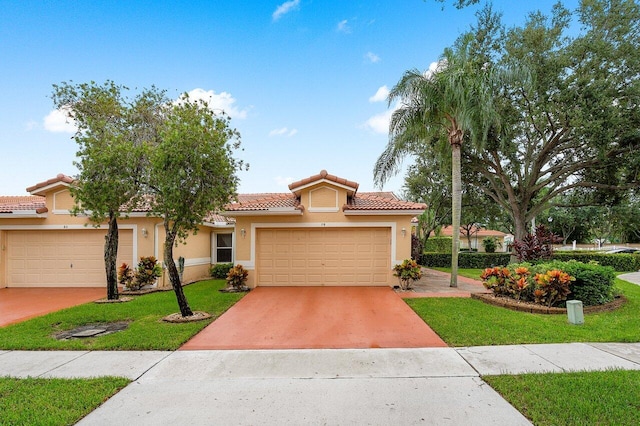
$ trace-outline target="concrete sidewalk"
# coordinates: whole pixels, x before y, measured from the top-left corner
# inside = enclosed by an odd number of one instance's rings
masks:
[[[584,370],[629,369],[640,370],[640,343],[573,343],[567,344],[495,346],[458,348],[274,350],[234,351],[121,352],[55,351],[40,352],[24,351],[0,351],[0,376],[30,377],[85,377],[111,375],[129,377],[133,382],[80,422],[85,425],[142,424],[156,425],[174,422],[200,424],[421,424],[511,425],[530,424],[523,416],[483,382],[480,376],[488,374],[517,374],[529,372],[560,372]]]

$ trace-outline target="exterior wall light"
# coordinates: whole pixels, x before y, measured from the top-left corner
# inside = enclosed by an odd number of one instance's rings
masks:
[[[246,231],[243,227],[240,231],[241,236],[244,238],[246,235]]]
[[[142,236],[145,238],[149,237],[148,236],[148,232],[146,228],[142,228],[141,231]]]
[[[405,237],[406,237],[406,228],[403,227],[401,230],[402,236]]]

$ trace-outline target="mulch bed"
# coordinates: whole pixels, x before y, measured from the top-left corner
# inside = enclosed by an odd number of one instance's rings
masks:
[[[199,321],[208,319],[213,317],[212,315],[206,312],[202,311],[194,311],[192,316],[184,317],[181,313],[177,313],[171,314],[163,318],[162,317],[162,321],[173,323],[182,323]]]
[[[471,295],[472,298],[479,300],[485,303],[517,311],[539,314],[567,314],[567,308],[548,307],[527,302],[519,301],[511,298],[490,294],[476,293]],[[591,313],[612,311],[617,309],[624,305],[628,300],[622,295],[616,297],[613,301],[602,305],[586,306],[582,309],[585,314]]]

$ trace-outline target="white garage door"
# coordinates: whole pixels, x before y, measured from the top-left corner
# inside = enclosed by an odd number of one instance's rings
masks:
[[[391,263],[390,256],[390,230],[386,228],[324,228],[322,229],[266,229],[258,230],[256,243],[257,269],[257,286],[358,286],[389,285]]]
[[[106,280],[104,268],[104,238],[107,230],[84,229],[78,230],[7,231],[7,271],[8,287],[106,287]],[[123,261],[131,265],[133,257],[133,231],[120,229],[119,234],[118,267]]]

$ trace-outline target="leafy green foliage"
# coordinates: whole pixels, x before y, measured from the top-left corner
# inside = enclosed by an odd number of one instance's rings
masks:
[[[486,237],[482,240],[482,244],[484,249],[486,253],[495,253],[496,249],[500,243],[496,237]]]
[[[528,267],[500,267],[488,268],[484,270],[480,277],[485,287],[490,290],[496,295],[513,297],[517,300],[521,300],[523,294],[530,286],[530,282],[527,278],[531,275]],[[530,299],[525,297],[524,299]]]
[[[114,377],[105,377],[85,379],[66,379],[18,378],[0,377],[0,424],[7,425],[68,425],[76,423],[129,383],[129,379]]]
[[[573,260],[569,261],[563,261],[555,260],[550,262],[537,265],[532,268],[537,272],[541,272],[545,270],[556,269],[562,270],[576,279],[571,282],[569,300],[580,300],[586,306],[598,305],[610,302],[614,299],[614,290],[615,276],[613,268],[603,266],[593,263],[584,263]]]
[[[451,253],[452,247],[452,237],[437,237],[433,236],[435,237],[431,237],[425,242],[424,249],[425,252],[446,253]]]
[[[55,107],[66,113],[69,119],[75,123],[77,130],[73,138],[78,146],[76,165],[80,172],[70,190],[75,202],[74,214],[88,212],[90,220],[98,225],[108,220],[107,243],[105,247],[105,263],[108,299],[118,299],[116,262],[118,246],[118,234],[117,219],[122,215],[126,215],[138,202],[142,194],[140,190],[141,181],[144,177],[144,159],[145,147],[156,139],[155,129],[158,116],[157,112],[166,101],[164,93],[155,88],[145,89],[132,99],[126,96],[126,87],[108,80],[100,86],[94,82],[78,84],[65,82],[53,86],[52,97]]]
[[[225,279],[230,269],[234,267],[233,263],[220,263],[211,266],[209,272],[211,277],[217,279]]]
[[[553,257],[555,259],[564,261],[573,260],[585,263],[597,262],[599,264],[603,266],[610,266],[616,271],[621,272],[640,271],[640,254],[628,254],[624,253],[616,254],[609,254],[593,252],[563,252],[555,251]]]
[[[479,269],[483,269],[500,265],[505,265],[509,264],[510,258],[510,253],[488,253],[464,252],[459,254],[459,264],[460,268]],[[451,262],[451,255],[442,253],[424,253],[421,258],[419,263],[423,266],[428,267],[438,267],[442,268],[450,266]]]
[[[162,218],[166,236],[164,246],[164,259],[182,316],[191,316],[192,312],[182,290],[179,274],[173,258],[173,248],[176,242],[184,241],[190,233],[196,233],[206,217],[213,211],[219,211],[235,195],[238,183],[236,172],[242,169],[243,161],[233,158],[233,152],[240,147],[240,134],[230,127],[230,119],[223,113],[219,114],[211,110],[205,101],[195,102],[184,95],[179,102],[171,105],[164,112],[158,136],[158,142],[150,152],[149,175],[148,187],[152,197],[151,208],[152,214]]]

